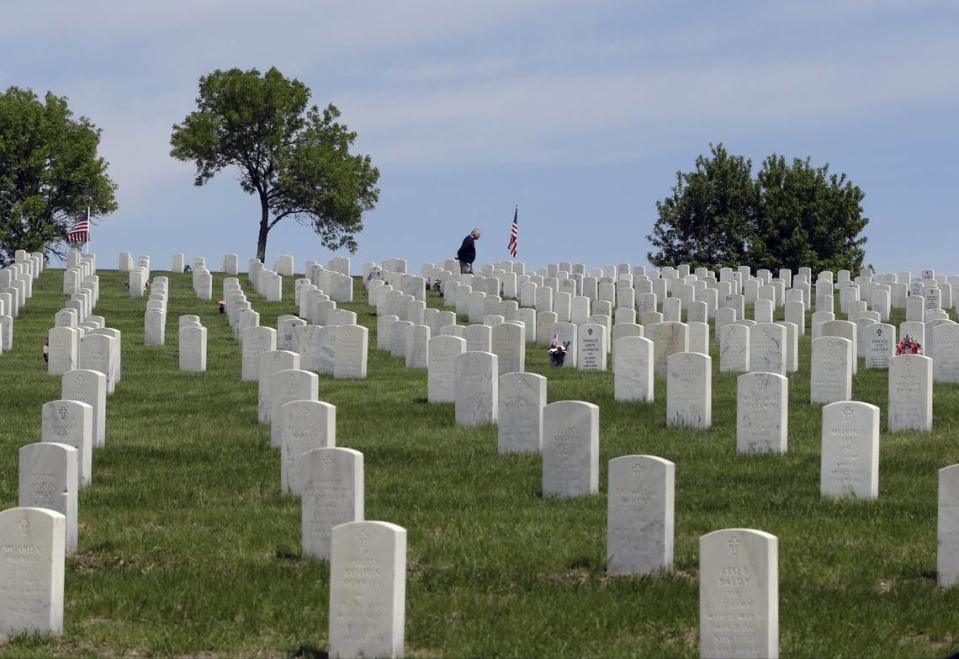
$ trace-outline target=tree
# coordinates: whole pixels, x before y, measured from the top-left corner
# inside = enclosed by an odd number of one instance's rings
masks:
[[[806,265],[814,271],[847,269],[857,273],[861,268],[865,253],[863,247],[867,239],[860,235],[868,222],[860,205],[865,193],[846,179],[846,175],[829,174],[829,166],[811,167],[809,159],[794,159],[790,166],[782,156],[772,155],[765,160],[756,180],[759,197],[759,221],[751,252],[751,262],[758,267],[787,267],[793,270]]]
[[[720,143],[716,146],[710,145],[711,157],[698,156],[695,163],[696,168],[692,173],[678,172],[671,196],[656,203],[659,218],[647,238],[660,252],[647,255],[651,263],[658,266],[685,263],[696,266],[734,266],[744,262],[751,228],[755,224],[756,196],[751,177],[751,162],[739,156],[731,156]]]
[[[864,193],[843,175],[830,174],[828,165],[813,167],[808,159],[795,159],[790,163],[781,155],[769,155],[754,180],[750,161],[727,153],[723,145],[711,146],[711,157],[697,157],[695,172],[679,172],[671,196],[657,203],[658,218],[648,239],[658,251],[648,255],[650,262],[658,266],[688,263],[693,266],[721,267],[747,264],[755,268],[809,267],[815,272],[827,269],[847,269],[858,272],[862,265],[866,238],[860,234],[868,222],[861,205]]]
[[[310,227],[320,236],[323,245],[332,250],[346,246],[352,254],[358,247],[354,236],[362,230],[362,213],[373,208],[378,199],[378,170],[372,166],[370,156],[350,154],[356,135],[337,120],[341,113],[331,104],[321,111],[315,105],[307,109],[311,91],[299,80],[286,78],[274,67],[262,75],[255,69],[246,72],[236,68],[226,71],[217,70],[200,78],[197,109],[173,127],[171,156],[181,161],[194,160],[196,165],[195,185],[202,186],[225,167],[236,166],[240,172],[240,184],[243,190],[258,197],[261,206],[256,257],[264,262],[268,235],[275,225],[289,216]]]
[[[11,87],[0,95],[0,263],[10,263],[17,249],[42,252],[47,256],[63,256],[67,232],[76,219],[84,215],[89,207],[92,214],[101,216],[116,211],[115,185],[106,172],[108,163],[97,155],[101,132],[85,117],[74,119],[65,98],[48,92],[42,102],[31,90]]]

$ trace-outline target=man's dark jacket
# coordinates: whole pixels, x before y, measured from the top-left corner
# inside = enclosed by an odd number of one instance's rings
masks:
[[[457,258],[460,262],[473,263],[476,257],[476,252],[474,244],[474,239],[470,233],[464,239],[462,244],[457,253]]]

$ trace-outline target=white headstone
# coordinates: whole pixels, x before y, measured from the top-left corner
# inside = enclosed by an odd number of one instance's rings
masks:
[[[579,370],[592,371],[607,371],[607,355],[608,351],[607,328],[604,324],[588,323],[578,327],[577,340],[576,366]]]
[[[720,348],[720,372],[746,372],[750,370],[750,337],[751,327],[735,322],[724,326],[719,338]]]
[[[882,323],[877,323],[860,330],[863,340],[862,344],[865,352],[865,368],[870,369],[888,369],[891,358],[895,355],[896,341],[896,329],[893,325]]]
[[[302,456],[301,535],[303,554],[321,560],[329,560],[331,556],[331,545],[332,531],[335,526],[349,522],[362,521],[364,517],[364,467],[363,454],[353,449],[328,447],[314,449]]]
[[[357,657],[401,657],[404,652],[406,560],[406,530],[391,523],[358,521],[337,525],[332,531],[330,570],[329,653],[331,659],[343,659]]]
[[[933,347],[932,355],[934,364],[933,378],[935,382],[954,383],[959,382],[959,324],[948,322],[943,322],[932,327],[932,339],[931,343]]]
[[[68,445],[76,450],[73,456],[76,461],[77,476],[79,487],[89,485],[92,479],[93,433],[93,408],[88,404],[74,400],[55,400],[42,405],[41,442]]]
[[[318,375],[305,370],[288,369],[275,372],[270,379],[270,400],[271,446],[279,448],[282,444],[283,417],[280,410],[284,404],[298,400],[318,400]]]
[[[69,401],[79,401],[90,405],[92,409],[92,419],[93,447],[105,446],[106,409],[106,376],[98,371],[75,369],[64,374],[61,379],[61,399]]]
[[[720,530],[701,536],[699,544],[700,569],[699,576],[699,621],[700,657],[704,659],[717,657],[775,659],[779,657],[778,572],[778,538],[768,533],[752,529],[734,528]]]
[[[888,379],[888,415],[887,420],[888,432],[896,432],[904,430],[927,431],[932,430],[933,412],[933,360],[927,356],[912,354],[903,354],[891,358]]]
[[[430,339],[430,330],[428,326],[415,324],[408,330],[405,360],[405,368],[428,369],[428,343]]]
[[[672,568],[674,540],[674,510],[675,464],[662,458],[644,455],[629,455],[610,460],[608,470],[607,523],[607,572],[613,574],[644,574]]]
[[[526,352],[525,327],[512,323],[503,323],[493,327],[491,331],[491,352],[497,355],[499,374],[502,375],[506,373],[521,372],[525,371],[525,356]]]
[[[669,355],[667,367],[667,426],[683,426],[703,429],[711,427],[711,357],[699,353],[682,352]]]
[[[434,337],[429,340],[428,349],[427,397],[429,402],[455,402],[455,358],[466,351],[466,340],[452,335],[442,335]]]
[[[335,330],[334,343],[334,358],[333,373],[335,379],[365,379],[367,375],[368,351],[368,330],[365,326],[355,325],[338,325]]]
[[[258,371],[260,355],[265,352],[276,350],[276,330],[269,327],[254,326],[243,331],[241,380],[246,381],[259,381]]]
[[[49,350],[48,355],[47,371],[49,375],[60,375],[77,367],[79,356],[80,331],[74,328],[66,327],[53,327],[48,333]]]
[[[633,401],[652,402],[654,398],[654,345],[652,341],[640,336],[628,336],[618,339],[614,345],[613,356],[614,388],[614,398],[618,401]]]
[[[824,406],[822,415],[821,478],[820,490],[823,496],[839,497],[878,498],[879,458],[879,408],[871,404],[854,401],[840,401]]]
[[[787,341],[787,328],[771,322],[757,322],[756,326],[750,327],[749,370],[755,372],[767,372],[786,375]]]
[[[115,389],[117,369],[116,362],[119,352],[119,340],[108,335],[99,333],[91,330],[80,339],[80,350],[78,364],[78,368],[98,371],[107,375],[107,395],[112,395]]]
[[[165,333],[166,313],[158,309],[148,309],[144,315],[144,345],[163,345],[165,341]]]
[[[328,403],[315,400],[294,400],[281,406],[280,412],[282,416],[281,433],[281,491],[302,494],[305,481],[303,477],[304,454],[314,449],[335,447],[336,440],[336,407]]]
[[[667,358],[673,354],[688,351],[688,327],[682,323],[670,321],[664,321],[655,325],[655,332],[651,332],[647,337],[654,341],[655,373],[656,377],[665,377],[667,370]]]
[[[810,403],[829,403],[850,400],[852,396],[852,342],[844,338],[832,336],[824,336],[812,340],[812,361],[810,381]]]
[[[788,380],[784,375],[768,372],[753,372],[740,375],[737,379],[737,453],[785,453],[787,448],[788,428]]]
[[[300,356],[296,352],[275,350],[261,353],[258,370],[259,377],[258,388],[258,421],[265,424],[270,422],[271,416],[270,382],[273,374],[281,370],[300,370]]]
[[[543,412],[547,399],[547,379],[539,374],[520,372],[509,372],[499,376],[498,391],[498,453],[539,453],[542,447],[543,425]]]
[[[63,622],[66,522],[62,514],[45,508],[19,507],[0,511],[0,547],[5,548],[0,557],[0,639],[5,639],[22,633],[61,634]]]
[[[857,339],[858,329],[856,323],[851,321],[834,320],[830,320],[822,323],[820,336],[833,336],[845,338],[852,343],[852,357],[851,361],[852,369],[852,375],[856,375],[858,371],[858,352]]]
[[[543,496],[554,496],[565,498],[585,496],[598,492],[599,458],[599,406],[581,401],[558,401],[545,406],[543,413],[543,433],[542,488]]]
[[[455,358],[454,365],[455,391],[455,423],[460,426],[473,426],[496,422],[498,417],[498,372],[497,355],[487,352],[467,351]]]
[[[78,450],[67,444],[48,442],[39,442],[20,447],[18,470],[19,475],[18,502],[19,507],[33,507],[50,509],[63,515],[65,519],[65,546],[67,555],[76,551],[78,539]]]
[[[938,584],[944,588],[959,584],[959,464],[938,470],[938,516],[937,535],[938,541],[937,562]]]
[[[467,342],[467,351],[476,352],[492,352],[492,327],[480,324],[473,324],[466,327],[463,332],[463,337]]]

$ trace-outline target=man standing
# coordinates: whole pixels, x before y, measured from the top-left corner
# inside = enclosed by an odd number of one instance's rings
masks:
[[[461,274],[473,273],[473,263],[476,257],[476,252],[474,242],[480,238],[481,233],[478,228],[474,228],[464,239],[462,244],[457,253],[457,259],[460,263]]]

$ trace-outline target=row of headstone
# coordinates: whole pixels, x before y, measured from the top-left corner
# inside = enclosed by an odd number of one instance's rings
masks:
[[[353,281],[349,271],[350,266],[348,257],[335,257],[328,262],[328,268],[314,262],[308,263],[306,277],[310,283],[326,293],[332,301],[340,303],[353,303]]]
[[[282,274],[275,270],[267,268],[257,259],[249,260],[248,278],[255,292],[264,297],[267,302],[282,302],[283,283]],[[293,262],[292,257],[279,257],[278,262],[283,261],[284,271],[289,270],[292,276]]]
[[[21,446],[18,457],[18,507],[0,512],[0,546],[4,547],[0,560],[0,638],[5,639],[20,633],[62,634],[64,602],[65,556],[77,549],[79,524],[78,495],[80,489],[93,483],[93,449],[105,445],[106,399],[121,376],[119,331],[104,327],[104,318],[91,315],[98,296],[98,281],[89,281],[95,271],[95,257],[72,251],[67,256],[69,290],[63,291],[81,304],[59,311],[49,335],[49,372],[61,375],[61,398],[44,404],[41,410],[40,442]]]
[[[196,296],[201,300],[213,300],[213,279],[212,274],[208,268],[204,257],[193,257],[191,265],[191,271],[192,287]]]
[[[165,345],[165,329],[167,317],[168,285],[168,278],[160,276],[154,278],[152,285],[147,287],[150,291],[144,315],[144,345]]]
[[[32,285],[44,267],[43,257],[41,253],[28,254],[25,250],[16,250],[14,263],[0,269],[0,355],[13,349],[14,337],[14,322],[20,311],[33,294]],[[87,271],[91,266],[89,260],[84,267]]]
[[[140,256],[135,267],[129,254],[123,251],[120,255],[120,271],[128,271],[128,280],[127,284],[129,297],[133,299],[141,298],[148,294],[150,275],[150,256]]]
[[[199,316],[195,315],[181,315],[178,320],[178,370],[189,372],[205,372],[207,368],[207,328],[203,326]]]
[[[366,377],[367,329],[357,325],[354,313],[331,314],[337,302],[350,302],[353,294],[326,295],[316,283],[332,281],[328,275],[319,275],[317,279],[300,280],[295,286],[295,301],[298,305],[326,301],[333,303],[321,319],[314,316],[316,310],[300,306],[300,313],[321,322],[310,324],[296,316],[281,316],[278,320],[279,331],[262,326],[235,279],[224,280],[224,309],[239,333],[243,352],[242,379],[258,380],[258,419],[271,425],[271,444],[281,449],[281,490],[301,497],[301,542],[304,555],[330,562],[329,656],[333,657],[374,656],[402,656],[404,645],[405,614],[406,530],[386,522],[364,521],[364,469],[362,452],[336,446],[336,407],[318,400],[318,375],[307,368],[339,377]],[[309,273],[332,272],[350,281],[348,258],[345,264],[331,260],[329,272],[307,263]],[[280,276],[293,274],[292,256],[285,265],[281,256],[274,267]],[[268,286],[270,272],[251,264],[251,273]],[[324,300],[308,298],[313,293],[325,296]]]

